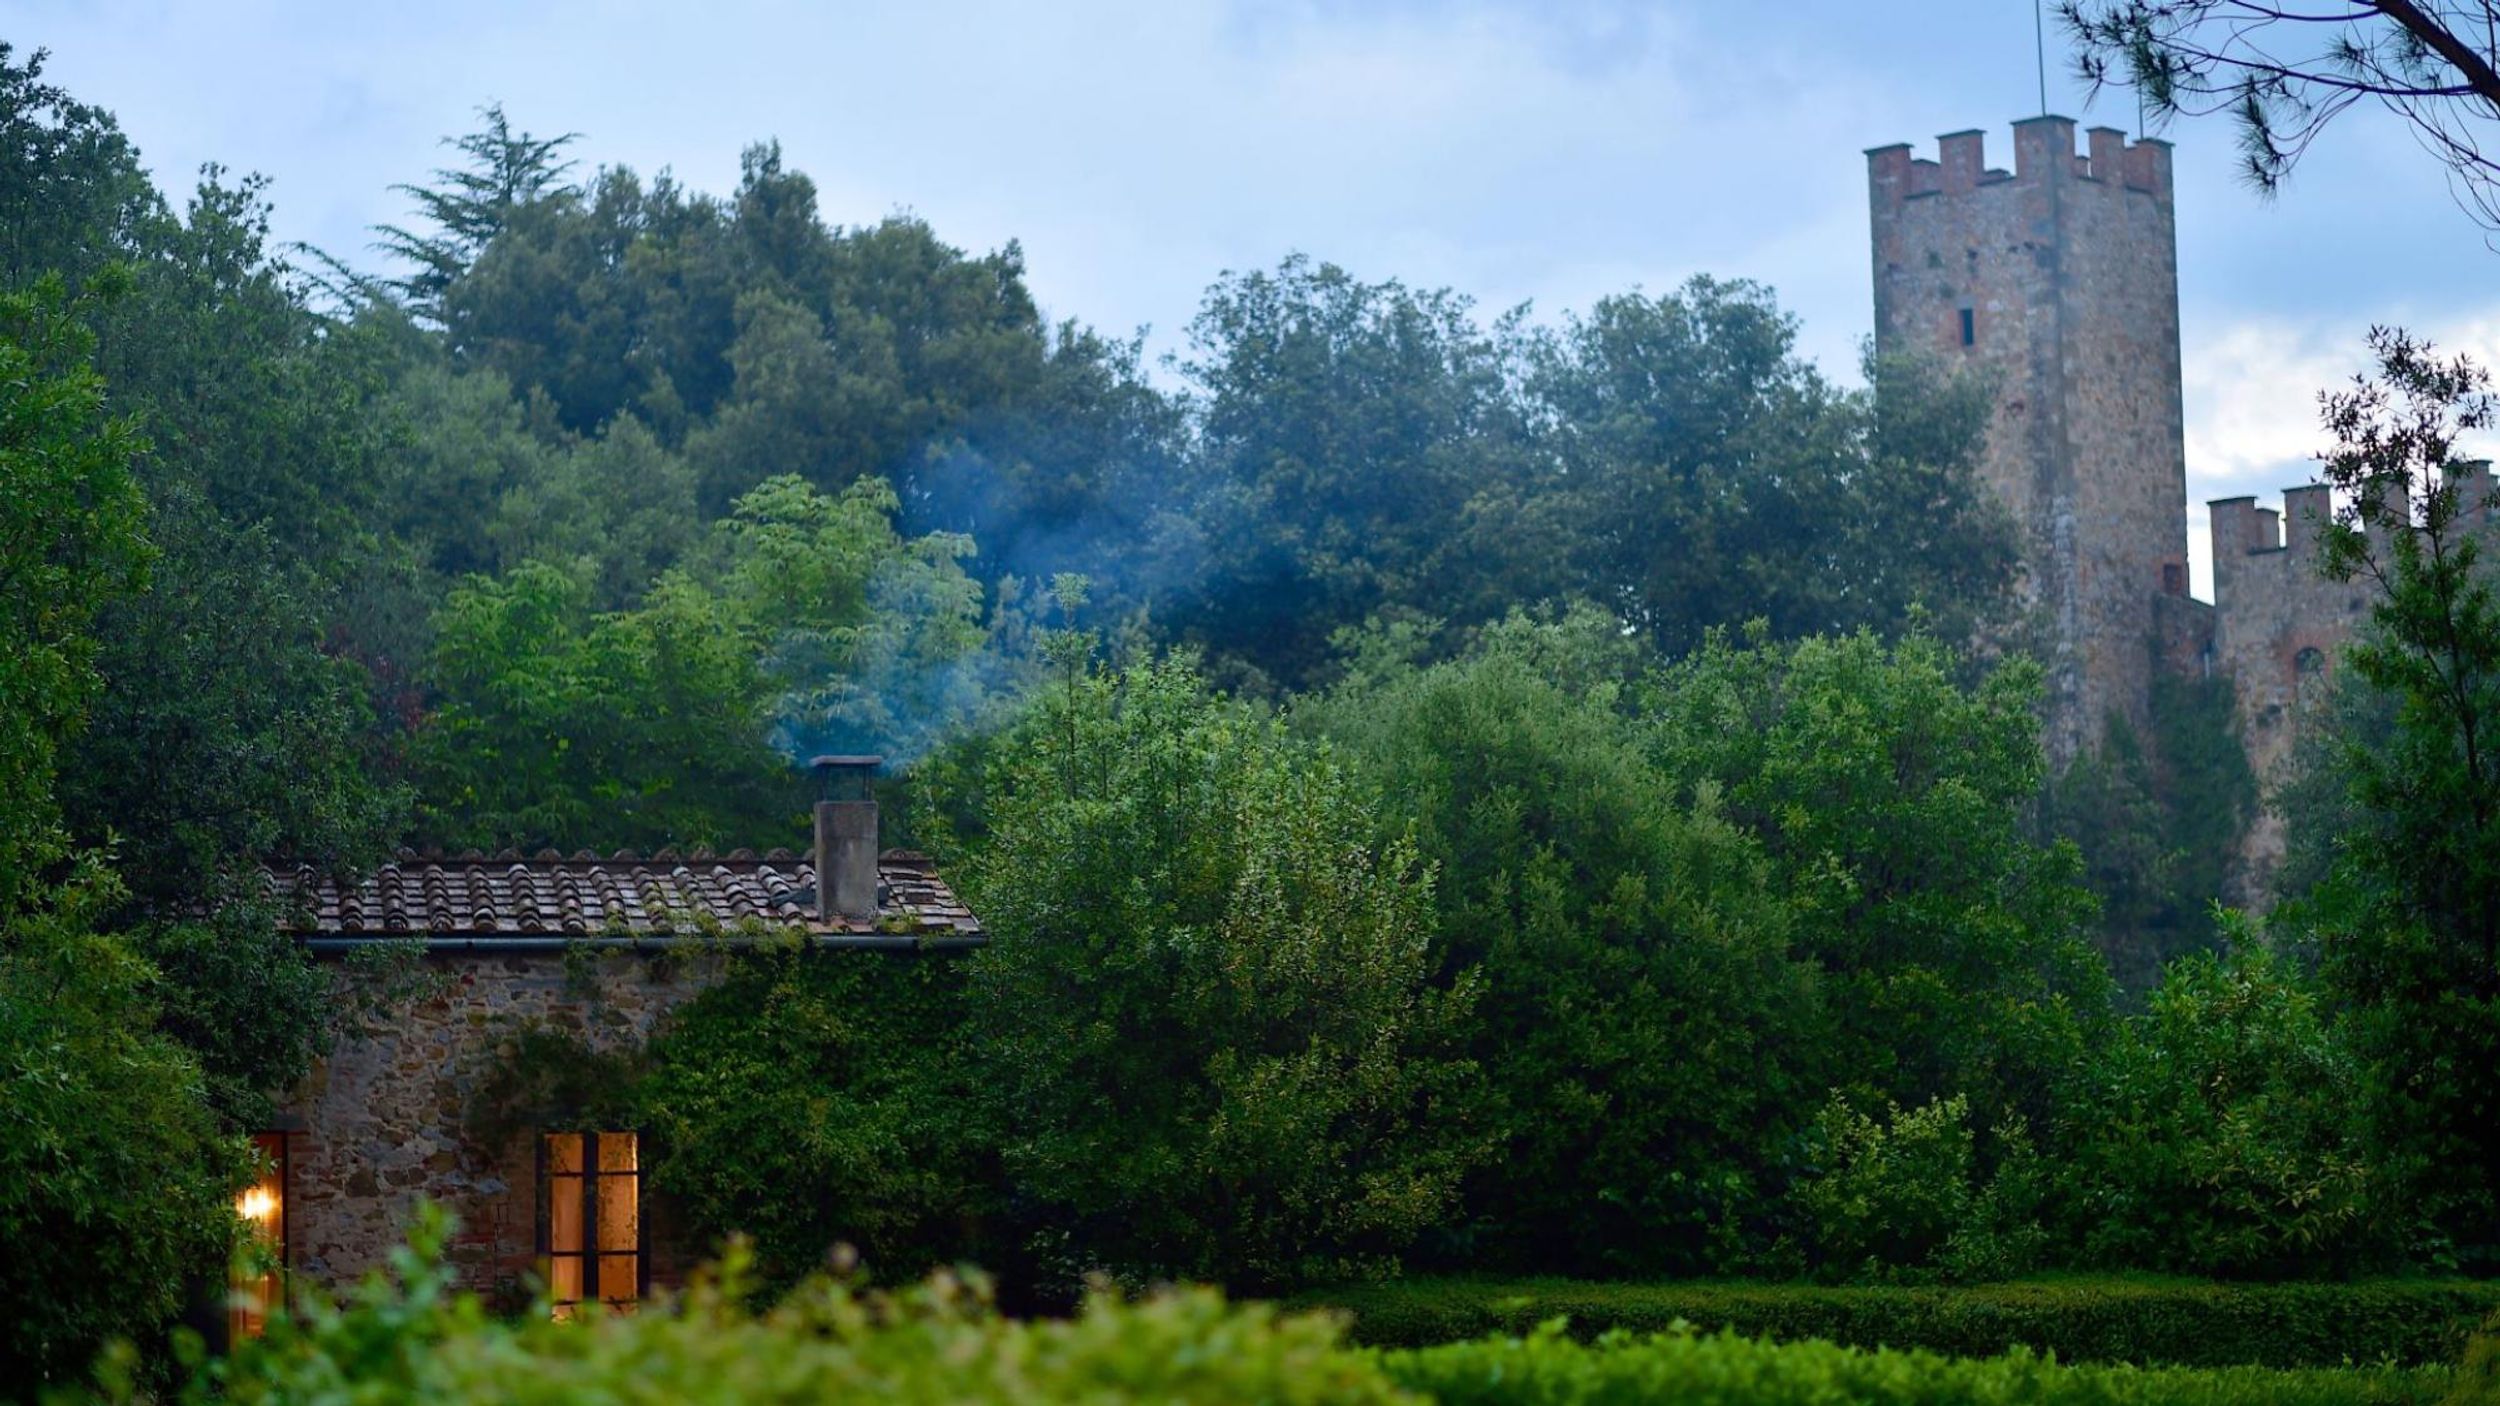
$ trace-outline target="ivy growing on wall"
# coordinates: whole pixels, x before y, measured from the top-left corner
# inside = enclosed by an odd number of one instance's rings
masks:
[[[612,1050],[595,1049],[581,1033],[533,1021],[515,1026],[486,1051],[481,1077],[464,1110],[465,1132],[472,1143],[486,1149],[504,1149],[538,1128],[631,1128],[641,1125],[640,1084],[647,1063],[641,1050],[629,1044]]]
[[[2216,903],[2245,901],[2235,890],[2238,844],[2256,812],[2259,788],[2237,729],[2235,692],[2228,678],[2186,678],[2156,674],[2148,738],[2114,712],[2107,720],[2100,750],[2079,757],[2051,784],[2044,808],[2048,831],[2077,845],[2086,861],[2086,883],[2102,901],[2101,947],[2126,990],[2150,990],[2167,960],[2214,945]]]

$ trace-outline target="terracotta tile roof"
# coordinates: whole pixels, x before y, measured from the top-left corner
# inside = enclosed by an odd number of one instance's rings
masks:
[[[813,860],[778,849],[760,855],[744,848],[724,855],[663,849],[646,856],[626,851],[603,857],[584,850],[578,853],[419,855],[408,851],[359,879],[344,881],[311,868],[266,871],[271,888],[292,909],[291,929],[307,938],[419,936],[493,939],[684,935],[755,921],[821,936],[981,937],[979,923],[938,875],[927,855],[892,849],[880,856],[880,914],[876,920],[816,919]]]

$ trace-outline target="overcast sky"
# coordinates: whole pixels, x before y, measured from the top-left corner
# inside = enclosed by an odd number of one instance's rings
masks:
[[[1805,350],[1844,379],[1872,322],[1863,148],[1981,126],[1992,163],[2009,164],[2010,120],[2040,110],[2031,0],[1804,0],[1746,5],[1585,0],[1035,3],[435,3],[385,6],[240,0],[0,0],[0,41],[52,51],[50,78],[117,114],[162,184],[184,192],[204,161],[272,176],[279,233],[369,263],[369,225],[404,214],[392,183],[422,180],[487,100],[532,132],[578,131],[583,162],[670,169],[696,189],[729,190],[743,145],[771,136],[818,185],[827,219],[850,224],[909,209],[973,250],[1020,239],[1046,310],[1173,346],[1212,277],[1302,251],[1360,274],[1464,290],[1489,311],[1529,300],[1545,316],[1636,286],[1662,292],[1698,272],[1766,281],[1803,320]],[[2192,556],[2205,594],[2204,500],[2299,482],[2317,445],[2315,392],[2359,369],[2367,326],[2391,320],[2500,360],[2500,257],[2450,200],[2441,173],[2394,123],[2360,112],[2337,127],[2278,200],[2263,201],[2234,178],[2230,130],[2210,121],[2175,128]],[[2133,127],[2133,100],[2116,92],[2090,106],[2050,33],[2049,109],[2087,121]]]

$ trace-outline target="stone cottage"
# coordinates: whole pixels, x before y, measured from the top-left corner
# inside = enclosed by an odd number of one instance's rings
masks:
[[[543,1280],[562,1314],[598,1303],[620,1310],[678,1279],[710,1247],[689,1243],[643,1186],[643,1140],[635,1127],[594,1125],[558,1106],[525,1106],[482,1119],[480,1099],[513,1081],[515,1062],[551,1046],[607,1055],[646,1041],[671,1009],[704,987],[739,946],[797,941],[858,953],[860,960],[907,960],[983,945],[981,926],[919,853],[878,849],[877,807],[866,786],[876,758],[818,758],[818,771],[850,796],[817,803],[813,851],[576,854],[406,855],[352,881],[305,870],[270,873],[303,946],[335,972],[340,1024],[333,1047],[258,1140],[272,1170],[238,1202],[292,1276],[341,1287],[387,1261],[421,1197],[447,1207],[460,1221],[449,1259],[464,1287],[511,1300]],[[237,1302],[267,1303],[278,1290],[276,1274],[240,1286]],[[237,1308],[229,1329],[255,1331],[259,1310]]]

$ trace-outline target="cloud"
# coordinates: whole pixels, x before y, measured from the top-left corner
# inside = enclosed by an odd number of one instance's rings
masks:
[[[2269,314],[2239,317],[2191,339],[2182,351],[2191,572],[2196,592],[2210,599],[2211,548],[2206,504],[2215,499],[2250,494],[2269,501],[2283,489],[2314,480],[2317,456],[2329,443],[2320,418],[2320,394],[2347,386],[2370,366],[2365,327],[2339,317]],[[2488,367],[2500,368],[2500,302],[2480,309],[2411,320],[2405,324],[2446,353],[2465,353]]]

